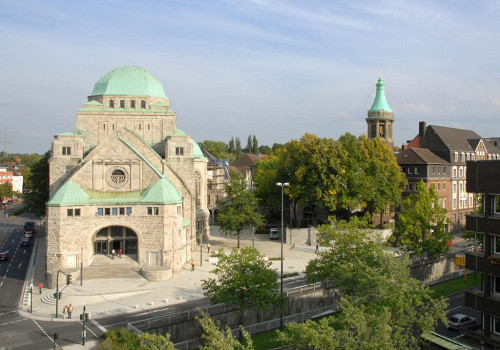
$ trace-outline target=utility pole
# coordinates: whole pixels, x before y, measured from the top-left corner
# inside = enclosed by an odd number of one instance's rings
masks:
[[[9,134],[7,129],[6,129],[2,138],[3,138],[3,160],[4,162],[7,161],[8,151],[8,146],[10,142],[9,141]]]

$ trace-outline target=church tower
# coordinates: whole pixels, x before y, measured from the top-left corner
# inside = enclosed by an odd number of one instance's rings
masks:
[[[366,119],[368,130],[367,134],[369,139],[373,139],[379,137],[388,143],[392,147],[394,146],[393,131],[394,116],[392,111],[386,100],[385,93],[385,83],[380,76],[376,85],[376,94],[375,99],[371,107],[368,111],[368,116]]]

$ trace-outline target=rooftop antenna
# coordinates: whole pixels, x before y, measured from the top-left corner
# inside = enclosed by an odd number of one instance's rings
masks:
[[[8,151],[8,144],[13,142],[9,141],[9,134],[7,129],[6,129],[3,136],[3,161],[5,162],[7,161]]]

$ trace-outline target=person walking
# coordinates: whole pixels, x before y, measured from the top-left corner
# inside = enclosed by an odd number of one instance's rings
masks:
[[[69,306],[65,305],[62,312],[63,314],[63,319],[66,319],[66,315],[68,307]]]
[[[73,307],[71,303],[70,303],[67,308],[68,319],[71,319],[72,311],[73,311]]]
[[[195,267],[195,263],[194,259],[191,260],[191,264],[192,270],[190,271],[194,271]]]
[[[121,258],[122,256],[122,254],[123,252],[121,248],[118,250],[118,257]]]
[[[211,246],[209,242],[207,245],[208,254],[209,252],[210,254],[210,248]]]
[[[115,249],[112,249],[112,259],[114,259],[115,253]]]
[[[42,294],[43,283],[41,281],[38,286],[39,290],[39,294]]]

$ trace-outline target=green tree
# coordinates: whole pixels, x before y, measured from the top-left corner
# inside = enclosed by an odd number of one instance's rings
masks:
[[[254,194],[259,200],[261,206],[270,209],[277,209],[281,208],[281,189],[275,185],[279,181],[277,175],[280,159],[276,154],[272,154],[267,159],[263,159],[258,162],[256,172],[254,179],[254,184],[256,187]]]
[[[216,322],[210,318],[210,316],[205,314],[201,319],[197,317],[203,329],[203,334],[200,336],[206,341],[200,348],[200,350],[231,350],[235,349],[244,350],[252,350],[254,349],[251,337],[247,331],[240,325],[240,330],[242,333],[243,340],[241,343],[233,337],[230,327],[226,325],[222,331],[220,322]]]
[[[214,156],[219,159],[229,159],[234,158],[234,155],[230,153],[228,147],[224,142],[220,141],[205,140],[205,141],[199,143],[199,146],[209,152]]]
[[[231,138],[228,145],[228,150],[230,153],[234,153],[235,151],[235,142],[234,137],[231,137]]]
[[[32,153],[34,154],[19,155],[22,160],[22,164],[26,167],[30,168],[35,164],[43,157],[36,153]]]
[[[252,141],[252,137],[253,136],[249,135],[247,141],[247,145],[245,149],[245,152],[248,153],[252,153],[253,149]]]
[[[259,149],[257,137],[254,135],[253,134],[252,143],[252,152],[253,154],[257,154],[259,153]]]
[[[270,155],[272,151],[271,147],[270,147],[266,145],[263,145],[258,147],[258,153],[263,154]]]
[[[235,145],[235,159],[239,159],[242,154],[241,143],[240,139],[237,137],[236,136]]]
[[[151,334],[147,333],[141,334],[136,334],[124,328],[119,328],[106,332],[104,335],[104,340],[99,345],[99,350],[125,350],[129,349],[146,350],[175,350],[174,345],[170,340],[170,335],[168,334],[164,336],[160,334]]]
[[[271,268],[272,262],[264,260],[264,256],[256,249],[250,247],[246,247],[239,250],[233,250],[230,255],[226,255],[221,251],[219,255],[219,259],[215,269],[210,271],[216,275],[216,278],[210,278],[202,283],[205,296],[210,298],[212,303],[226,303],[237,308],[239,317],[239,324],[242,325],[245,310],[251,309],[266,310],[272,305],[283,308],[284,300],[280,292],[278,280],[278,272]],[[240,327],[240,341],[242,338],[242,331]]]
[[[26,182],[27,186],[24,186],[24,198],[26,205],[26,209],[38,215],[45,215],[45,204],[49,199],[49,160],[52,153],[48,150],[39,161],[32,166],[31,171],[31,175]]]
[[[379,138],[370,140],[364,134],[360,140],[360,147],[361,151],[365,156],[364,166],[365,172],[365,177],[369,185],[365,192],[369,210],[371,214],[380,213],[380,225],[382,228],[383,212],[392,206],[398,206],[401,202],[401,194],[407,183],[405,175],[401,171],[393,152],[386,142]]]
[[[312,281],[326,279],[334,281],[342,296],[341,303],[342,314],[339,318],[329,317],[318,325],[309,321],[303,324],[292,323],[286,330],[282,337],[299,348],[330,349],[419,349],[418,335],[435,327],[439,321],[446,322],[446,301],[442,299],[434,300],[430,289],[421,282],[409,276],[409,259],[399,259],[385,251],[385,246],[377,240],[372,238],[370,231],[359,229],[359,222],[352,223],[336,222],[332,225],[324,225],[319,228],[319,235],[324,243],[329,241],[330,247],[328,251],[319,253],[317,258],[312,260],[306,268],[307,278]],[[322,346],[320,341],[325,341],[326,346]]]
[[[420,259],[435,258],[450,251],[448,243],[452,238],[452,233],[448,232],[448,228],[451,223],[450,219],[446,217],[447,210],[440,205],[439,201],[439,197],[433,185],[428,189],[425,183],[422,181],[417,184],[417,192],[410,195],[403,203],[402,211],[399,214],[394,234],[395,238],[407,252],[420,258]]]
[[[11,198],[13,195],[13,190],[12,183],[10,182],[5,182],[1,184],[0,185],[0,198]]]
[[[223,199],[218,202],[219,209],[217,218],[222,234],[226,235],[237,235],[237,247],[240,248],[240,232],[245,228],[249,226],[253,226],[257,227],[263,224],[263,216],[255,211],[258,209],[258,202],[253,191],[248,190],[246,181],[241,174],[236,173],[232,173],[230,180],[225,183],[224,187],[226,195]]]

